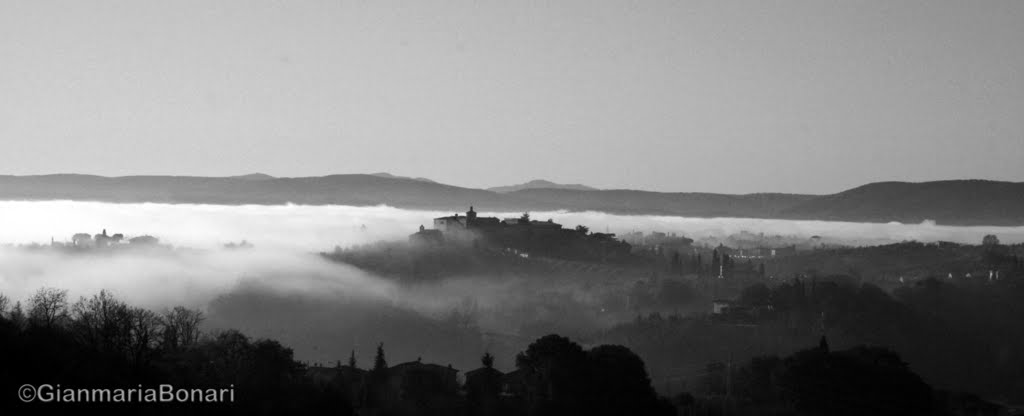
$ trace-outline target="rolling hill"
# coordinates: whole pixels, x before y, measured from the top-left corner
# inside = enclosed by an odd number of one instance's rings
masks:
[[[973,225],[1024,225],[1024,183],[977,180],[953,180],[917,183],[899,182],[884,182],[868,184],[835,194],[817,197],[780,212],[779,218],[834,220],[838,221],[919,223],[926,220],[933,220],[940,224]]]

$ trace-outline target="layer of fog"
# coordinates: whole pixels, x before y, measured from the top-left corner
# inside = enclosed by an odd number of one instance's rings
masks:
[[[608,311],[642,275],[600,280],[571,277],[538,279],[502,276],[474,276],[416,285],[400,284],[356,268],[328,261],[315,253],[380,240],[403,240],[421,225],[430,227],[433,218],[453,213],[407,210],[388,207],[125,204],[66,201],[0,201],[0,247],[0,280],[0,292],[14,300],[24,300],[40,287],[68,288],[71,300],[106,289],[132,304],[158,310],[177,305],[200,308],[208,314],[207,328],[238,328],[253,336],[276,338],[295,349],[300,358],[312,360],[343,358],[351,347],[368,356],[376,342],[385,341],[397,361],[422,356],[469,367],[485,349],[509,357],[532,336],[544,331],[584,333],[630,316]],[[531,212],[532,219],[550,219],[568,226],[585,225],[595,232],[670,231],[699,240],[723,238],[743,231],[800,238],[818,235],[826,241],[847,244],[875,244],[909,240],[978,243],[985,234],[996,234],[1004,242],[1024,242],[1024,227],[956,227],[925,224],[870,224],[810,221],[610,215],[603,213]],[[152,235],[177,248],[99,250],[81,252],[46,247],[50,241],[65,242],[78,232],[98,233],[103,229],[128,236]],[[225,250],[223,244],[248,240],[256,248]],[[491,213],[477,206],[482,215],[517,218],[521,213]],[[16,247],[41,242],[43,247]]]
[[[6,248],[0,248],[0,292],[15,300],[26,299],[41,286],[67,289],[72,300],[82,296],[89,296],[105,289],[133,304],[158,309],[180,305],[202,309],[213,299],[242,285],[259,285],[268,290],[309,295],[322,295],[326,293],[344,293],[362,298],[391,299],[396,287],[389,281],[372,276],[353,267],[329,262],[316,255],[278,250],[261,249],[243,250],[173,250],[158,248],[68,253],[57,250]]]
[[[472,276],[418,284],[401,284],[345,264],[330,261],[317,254],[260,248],[231,250],[218,248],[205,250],[154,248],[80,251],[43,248],[0,247],[0,293],[15,301],[28,299],[40,287],[67,289],[71,301],[107,290],[132,304],[158,310],[181,305],[204,310],[219,297],[238,292],[270,293],[330,302],[356,302],[414,311],[433,319],[451,319],[454,312],[472,320],[469,324],[504,333],[516,332],[523,320],[501,315],[512,310],[524,316],[523,305],[537,308],[547,304],[576,305],[586,309],[599,309],[604,297],[623,291],[632,281],[615,282],[610,279],[590,279],[584,284],[572,276],[531,279],[523,277]],[[599,317],[585,326],[598,326]],[[562,312],[560,319],[570,318]]]
[[[202,248],[246,240],[260,247],[286,248],[307,251],[327,251],[337,245],[344,246],[381,240],[402,239],[422,225],[430,227],[433,218],[453,213],[399,209],[382,206],[371,207],[282,205],[276,206],[251,205],[231,206],[188,204],[122,204],[70,201],[0,201],[0,243],[26,244],[68,240],[77,232],[99,233],[102,229],[131,236],[150,234],[175,245]],[[709,237],[720,238],[743,231],[801,238],[820,236],[827,241],[851,245],[879,244],[911,240],[927,242],[946,241],[977,244],[985,234],[997,234],[1003,242],[1024,242],[1024,227],[1003,227],[987,226],[965,227],[937,225],[931,222],[918,224],[882,223],[863,223],[734,218],[698,218],[615,215],[597,212],[533,212],[530,217],[541,220],[552,219],[567,226],[585,225],[594,231],[608,231],[616,233],[661,231],[678,233],[699,240]],[[477,207],[481,214],[502,217],[518,217],[521,213],[490,213],[483,207]]]
[[[251,336],[276,339],[294,349],[300,359],[321,362],[345,358],[351,348],[368,354],[378,342],[386,342],[393,360],[411,360],[421,356],[471,367],[485,350],[511,357],[529,341],[528,337],[550,332],[585,334],[628,317],[601,313],[601,302],[625,289],[631,281],[607,282],[603,285],[566,278],[545,280],[514,277],[476,276],[422,284],[400,284],[347,265],[332,262],[317,254],[265,248],[243,249],[213,249],[123,248],[80,251],[46,247],[0,247],[0,293],[14,301],[26,302],[35,291],[45,286],[67,290],[70,303],[106,290],[130,304],[160,311],[179,305],[200,309],[206,314],[205,330],[238,329]]]

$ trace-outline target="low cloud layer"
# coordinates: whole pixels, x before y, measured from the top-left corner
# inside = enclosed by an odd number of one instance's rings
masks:
[[[89,296],[105,289],[134,304],[156,309],[181,305],[202,308],[215,297],[243,286],[256,286],[271,291],[309,296],[324,296],[342,293],[368,299],[391,299],[395,292],[395,285],[350,266],[329,262],[316,255],[264,249],[246,250],[178,250],[150,249],[95,253],[66,253],[50,250],[28,250],[13,248],[0,248],[0,292],[16,300],[25,300],[39,287],[54,287],[68,290],[72,300],[82,296]]]
[[[201,307],[244,284],[277,292],[298,293],[314,296],[339,296],[382,301],[435,316],[469,300],[484,309],[512,309],[543,292],[557,292],[582,299],[595,294],[575,292],[572,279],[557,284],[547,278],[545,288],[506,277],[476,277],[470,280],[455,280],[408,288],[353,267],[328,261],[314,253],[379,240],[402,240],[421,225],[431,225],[432,218],[452,213],[407,210],[385,207],[314,206],[241,206],[101,203],[69,201],[0,201],[0,291],[14,299],[24,299],[39,287],[48,286],[70,289],[73,299],[108,289],[139,305],[158,308],[182,304]],[[582,223],[595,231],[653,231],[674,232],[700,240],[747,232],[803,238],[818,235],[830,242],[850,244],[880,244],[907,240],[979,243],[985,234],[997,234],[1003,242],[1024,242],[1024,227],[963,227],[922,224],[885,224],[722,218],[703,219],[660,216],[628,216],[591,212],[534,212],[531,217],[542,220],[550,218],[569,227]],[[180,249],[120,250],[115,253],[78,253],[45,249],[18,249],[14,245],[67,241],[76,232],[96,233],[105,228],[110,233],[124,233],[127,237],[150,234]],[[255,249],[225,250],[220,246],[245,239],[255,245]],[[513,218],[521,213],[485,213],[481,214]]]
[[[403,239],[421,225],[431,227],[433,217],[453,214],[449,212],[418,211],[385,207],[315,206],[282,205],[278,206],[249,205],[233,206],[182,204],[122,204],[70,201],[1,201],[0,209],[0,244],[48,243],[51,239],[65,242],[76,232],[98,233],[103,229],[128,236],[153,235],[170,244],[198,248],[209,248],[244,239],[262,248],[286,249],[305,252],[328,251],[336,245],[345,246],[383,240]],[[692,218],[661,216],[632,216],[590,212],[532,212],[533,219],[552,219],[567,226],[586,225],[593,230],[620,233],[635,231],[675,232],[692,238],[723,237],[743,231],[806,238],[817,235],[833,242],[855,245],[888,243],[909,240],[930,241],[948,241],[977,244],[985,234],[997,234],[1003,242],[1024,242],[1024,227],[960,227],[933,224],[863,223],[732,218]],[[522,213],[491,213],[484,210],[480,214],[502,217],[517,217]]]
[[[489,350],[511,355],[537,333],[587,331],[630,318],[625,294],[640,276],[627,275],[602,278],[565,273],[535,278],[524,276],[471,276],[419,284],[400,284],[357,268],[324,260],[317,252],[382,240],[403,240],[421,225],[430,226],[433,218],[453,213],[406,210],[388,207],[123,204],[63,201],[30,202],[0,201],[0,292],[14,300],[24,300],[41,287],[68,288],[71,301],[106,289],[132,304],[158,310],[180,304],[206,310],[210,328],[239,328],[252,335],[276,338],[295,348],[301,358],[315,360],[344,358],[349,348],[371,349],[379,341],[387,342],[401,360],[424,355],[457,362]],[[744,231],[801,238],[817,235],[830,242],[849,244],[880,244],[906,240],[978,243],[985,234],[997,234],[1003,242],[1024,242],[1024,227],[958,227],[930,224],[878,224],[726,218],[706,219],[656,216],[626,216],[601,213],[532,212],[533,219],[552,219],[569,227],[581,224],[599,232],[670,231],[696,239],[721,238]],[[153,235],[177,249],[149,248],[78,252],[67,250],[15,246],[66,241],[77,232],[98,233],[103,229],[128,236]],[[227,250],[221,246],[244,239],[256,245],[251,249]],[[521,213],[491,213],[484,210],[481,214],[517,218]],[[432,339],[434,332],[451,336]]]
[[[300,359],[324,362],[344,358],[352,347],[366,355],[379,342],[388,343],[390,355],[401,361],[427,356],[469,368],[485,350],[511,356],[530,340],[521,333],[537,336],[542,332],[583,333],[629,318],[623,314],[602,313],[600,304],[610,296],[622,293],[632,280],[612,282],[570,276],[535,279],[519,276],[478,276],[404,285],[347,265],[334,263],[315,253],[259,248],[242,250],[141,248],[79,252],[45,248],[0,247],[0,293],[15,301],[25,301],[40,287],[68,289],[70,302],[107,290],[130,304],[160,311],[180,304],[206,312],[205,330],[236,328],[251,336],[275,338],[295,349]]]

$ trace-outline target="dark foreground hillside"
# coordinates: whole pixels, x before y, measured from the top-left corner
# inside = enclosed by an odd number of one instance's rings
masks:
[[[625,346],[601,345],[588,348],[555,333],[535,340],[514,357],[515,371],[503,372],[493,367],[496,357],[485,352],[478,368],[464,370],[429,362],[430,356],[403,363],[388,363],[383,343],[378,345],[372,363],[360,365],[353,354],[345,364],[310,366],[294,360],[292,350],[271,339],[252,339],[233,329],[203,335],[196,331],[201,313],[181,308],[161,314],[126,305],[105,292],[68,306],[63,290],[42,289],[26,303],[28,312],[19,304],[0,315],[0,354],[4,357],[0,388],[10,393],[0,398],[0,410],[16,414],[82,411],[109,414],[297,414],[309,413],[391,415],[689,415],[693,414],[858,415],[932,415],[989,414],[1001,408],[972,396],[936,391],[909,369],[896,352],[881,347],[859,347],[834,353],[823,336],[818,346],[786,357],[764,356],[728,369],[712,362],[700,389],[667,398],[656,394],[643,359]]]

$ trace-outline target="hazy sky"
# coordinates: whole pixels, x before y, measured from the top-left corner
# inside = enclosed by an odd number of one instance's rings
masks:
[[[539,178],[604,187],[681,191],[829,193],[872,181],[983,178],[1024,181],[1024,1],[613,1],[213,1],[83,1],[8,0],[0,2],[0,174],[75,172],[111,175],[152,174],[232,175],[259,171],[282,177],[386,171],[470,187],[495,186]]]

